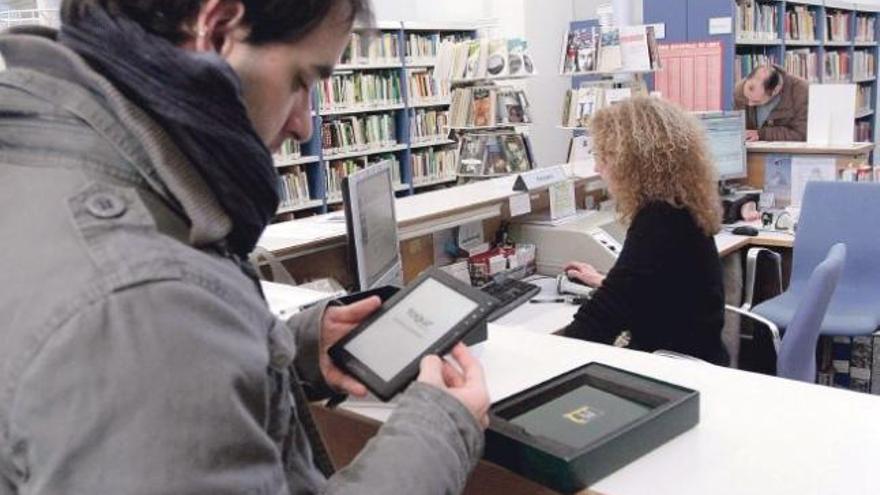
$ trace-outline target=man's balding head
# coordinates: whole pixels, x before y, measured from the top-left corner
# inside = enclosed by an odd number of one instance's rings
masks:
[[[749,106],[759,106],[766,103],[781,91],[783,79],[780,71],[773,66],[769,65],[757,67],[748,75],[744,83],[743,92]]]

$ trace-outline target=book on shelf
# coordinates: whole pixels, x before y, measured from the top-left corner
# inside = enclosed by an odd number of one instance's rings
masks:
[[[740,81],[751,73],[756,67],[778,63],[775,55],[769,55],[758,53],[753,53],[751,54],[735,55],[734,72],[734,77],[736,82]]]
[[[529,102],[525,93],[522,89],[506,86],[482,86],[480,87],[459,88],[453,91],[451,102],[449,122],[451,127],[457,128],[472,127],[492,127],[500,125],[514,125],[531,123],[531,118]]]
[[[865,80],[876,76],[876,58],[874,52],[867,50],[855,50],[853,53],[853,77],[857,80]]]
[[[328,200],[336,200],[341,199],[341,187],[342,179],[366,167],[366,159],[347,159],[345,160],[335,160],[325,164],[326,191]]]
[[[302,157],[301,146],[299,142],[294,139],[287,139],[282,144],[278,151],[274,153],[273,157],[277,162],[295,160]]]
[[[817,370],[817,383],[838,388],[842,388],[857,392],[880,395],[880,335],[870,335],[853,337],[833,337],[821,336],[817,344],[818,365]]]
[[[496,176],[522,172],[533,168],[528,145],[528,138],[523,135],[511,132],[490,132],[463,135],[460,142],[458,174],[461,176],[476,177]]]
[[[318,84],[317,89],[319,104],[322,111],[367,109],[374,107],[402,104],[402,97],[399,73],[394,70],[378,70],[380,71],[359,72],[336,74]]]
[[[469,33],[462,32],[460,33],[409,33],[406,37],[406,58],[407,62],[412,64],[425,63],[435,63],[441,49],[444,43],[453,44],[473,38]]]
[[[414,151],[411,156],[413,185],[420,185],[451,180],[455,179],[457,175],[457,150],[453,149],[437,149],[429,148],[427,149]]]
[[[826,11],[826,20],[825,41],[842,42],[847,42],[851,40],[850,34],[851,12],[835,11]]]
[[[778,39],[777,28],[778,12],[776,3],[764,3],[754,0],[737,0],[736,5],[736,37],[738,40],[753,41],[770,41]]]
[[[364,34],[357,32],[353,32],[340,60],[341,65],[359,65],[392,64],[400,63],[399,35],[395,32],[372,34]]]
[[[516,77],[534,74],[535,67],[528,51],[528,45],[526,41],[519,38],[505,39],[487,39],[486,38],[455,43],[442,43],[438,51],[436,70],[440,81],[478,80],[492,78]]]
[[[784,31],[786,40],[797,41],[816,41],[816,12],[807,6],[802,5],[786,6],[786,14],[784,17]]]
[[[346,153],[391,146],[397,144],[397,136],[395,118],[390,112],[381,114],[359,115],[335,119],[322,123],[321,133],[322,137],[322,147],[326,155]]]
[[[449,111],[445,110],[435,110],[417,109],[414,114],[410,126],[412,143],[432,142],[439,141],[446,139],[448,135],[449,117]]]
[[[855,142],[873,142],[873,137],[872,126],[870,121],[860,120],[855,123],[854,132],[854,138]],[[866,180],[863,178],[859,179],[857,172],[856,180]]]
[[[872,90],[871,86],[867,85],[858,85],[856,89],[857,89],[856,98],[856,111],[857,113],[861,111],[870,110],[872,100],[871,96]]]
[[[600,72],[612,72],[624,69],[620,41],[620,33],[618,29],[607,29],[600,34],[600,38],[599,55],[597,63],[597,70]]]
[[[614,104],[625,99],[635,96],[648,94],[645,82],[641,80],[635,80],[624,83],[618,83],[610,81],[596,81],[583,83],[580,88],[568,90],[564,99],[562,127],[586,127],[594,113],[600,109]]]
[[[409,97],[412,104],[416,105],[442,102],[449,99],[450,91],[450,86],[439,81],[435,74],[435,69],[408,70],[408,76]]]
[[[811,82],[818,82],[818,56],[816,51],[808,48],[802,49],[786,50],[784,61],[784,69],[789,73]]]
[[[875,35],[876,19],[873,15],[861,15],[857,14],[856,21],[855,42],[874,42],[876,39]]]
[[[602,30],[595,26],[569,30],[564,37],[562,55],[560,63],[560,74],[574,74],[596,72],[612,72],[625,70],[634,71],[650,71],[660,67],[659,53],[653,26],[647,25],[636,25]]]
[[[311,200],[307,172],[301,167],[296,167],[279,176],[279,187],[280,207],[290,207],[306,203]]]
[[[825,82],[834,81],[847,81],[850,77],[850,56],[848,52],[844,50],[826,50],[824,61],[824,76]]]
[[[367,167],[369,167],[384,163],[387,163],[392,173],[392,183],[395,188],[402,186],[400,161],[396,155],[392,154],[379,154],[381,155],[370,156],[367,160]]]

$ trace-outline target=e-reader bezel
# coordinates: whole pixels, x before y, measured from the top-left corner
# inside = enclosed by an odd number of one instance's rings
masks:
[[[442,355],[447,353],[472,330],[486,319],[497,304],[497,300],[489,295],[466,284],[438,269],[432,268],[421,275],[410,285],[393,296],[378,310],[366,320],[330,348],[328,352],[333,362],[347,373],[358,379],[375,395],[383,401],[388,401],[401,391],[418,375],[421,359],[428,355]],[[361,334],[369,330],[374,323],[393,307],[405,299],[428,279],[432,279],[453,290],[477,304],[475,308],[450,328],[436,341],[404,367],[390,380],[386,381],[373,372],[369,367],[348,351],[345,347],[349,342]]]

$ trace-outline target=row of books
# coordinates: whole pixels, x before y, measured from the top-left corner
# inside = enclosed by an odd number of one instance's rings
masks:
[[[453,149],[438,149],[428,148],[428,149],[416,151],[411,155],[413,185],[419,185],[450,180],[456,178],[457,156],[457,150]]]
[[[857,85],[856,106],[856,111],[865,110],[871,108],[871,97],[872,87],[869,85]]]
[[[868,79],[876,76],[876,57],[871,51],[863,50],[855,50],[853,57],[853,77],[858,80]]]
[[[826,14],[826,24],[825,41],[846,42],[851,40],[850,31],[851,17],[852,13],[839,11],[828,11]]]
[[[653,26],[638,25],[600,30],[596,27],[571,30],[564,37],[559,73],[570,74],[596,72],[635,71],[649,71],[660,68],[659,54]]]
[[[321,128],[322,140],[322,147],[326,155],[345,153],[390,146],[397,144],[397,134],[394,114],[389,113],[361,115],[342,118],[323,123]]]
[[[463,135],[460,142],[459,153],[459,176],[474,177],[496,176],[522,172],[533,168],[526,136],[512,132],[494,132],[490,133],[476,133]]]
[[[743,40],[764,41],[778,39],[777,28],[778,12],[775,4],[764,3],[760,3],[754,0],[737,0],[736,7],[736,33],[737,39]]]
[[[784,31],[786,40],[808,41],[812,41],[816,40],[815,30],[816,28],[816,12],[805,6],[795,6],[786,8],[786,13],[784,19]]]
[[[873,142],[873,137],[872,126],[870,121],[860,120],[855,123],[854,136],[855,142]]]
[[[752,72],[756,67],[764,65],[774,64],[778,63],[774,55],[769,55],[757,53],[750,54],[736,55],[735,57],[734,72],[735,81],[740,81]]]
[[[608,81],[603,82],[585,83],[580,88],[568,90],[564,99],[561,126],[566,127],[586,127],[594,113],[600,109],[636,95],[647,95],[647,90],[644,86],[644,82],[636,82],[624,85]]]
[[[274,154],[274,158],[278,161],[297,159],[302,156],[301,147],[300,143],[294,139],[287,139],[282,144],[278,151]]]
[[[797,49],[795,50],[787,50],[785,53],[784,64],[784,69],[789,73],[812,82],[818,81],[818,56],[816,52],[808,49]]]
[[[875,32],[876,20],[874,16],[857,15],[856,22],[855,41],[860,42],[871,42],[875,41]]]
[[[880,395],[880,334],[871,336],[847,337],[822,337],[818,343],[819,364],[817,374],[817,383],[876,395]]]
[[[382,71],[359,72],[336,74],[318,84],[317,89],[320,107],[322,111],[366,109],[402,103],[402,97],[399,73],[393,70],[386,70]]]
[[[448,136],[449,114],[449,110],[427,110],[421,109],[416,111],[410,124],[411,134],[411,142],[415,143],[435,141],[444,139]]]
[[[353,32],[340,60],[341,64],[348,65],[391,64],[400,64],[400,55],[399,38],[397,33],[387,33],[365,34]]]
[[[423,34],[409,33],[406,39],[406,55],[408,63],[417,63],[421,62],[428,63],[436,62],[436,58],[443,43],[455,44],[470,39],[470,35],[463,33],[439,34],[440,33]]]
[[[492,86],[490,87],[474,87],[456,89],[452,95],[450,114],[450,125],[454,128],[479,127],[492,127],[502,125],[511,125],[531,123],[529,103],[524,91],[516,88],[503,86]]]
[[[848,52],[843,50],[829,50],[825,52],[824,61],[824,78],[825,82],[834,81],[845,81],[849,79],[851,66],[851,58]]]
[[[409,96],[410,100],[413,104],[426,103],[433,103],[448,100],[450,93],[450,88],[449,84],[444,84],[436,78],[434,69],[427,69],[423,70],[412,70],[408,71],[408,78]]]
[[[436,70],[439,79],[446,81],[462,81],[492,78],[517,77],[535,74],[535,66],[528,52],[528,43],[522,38],[504,39],[482,39],[467,41],[456,43],[442,43],[438,51]]]
[[[308,179],[305,169],[298,167],[294,167],[289,171],[279,176],[279,185],[280,207],[284,208],[303,204],[311,200]]]
[[[387,154],[366,158],[339,160],[331,161],[325,165],[325,181],[327,197],[327,201],[336,201],[341,199],[341,185],[344,178],[358,171],[382,162],[389,162],[392,173],[392,181],[395,186],[401,184],[400,163],[397,157],[391,154]]]

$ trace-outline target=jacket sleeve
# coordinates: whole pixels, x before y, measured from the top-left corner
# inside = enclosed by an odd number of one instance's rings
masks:
[[[105,493],[149,494],[156,493],[204,494],[287,493],[287,486],[278,448],[267,432],[269,355],[265,335],[268,330],[243,320],[234,307],[205,289],[178,280],[144,284],[115,293],[81,310],[56,332],[22,375],[13,407],[13,423],[17,425],[28,460],[21,459],[35,492],[86,495]]]
[[[656,271],[653,259],[664,259],[656,252],[664,246],[662,226],[652,224],[661,221],[646,211],[633,224],[628,231],[626,241],[617,261],[607,275],[602,286],[594,291],[592,297],[580,307],[572,323],[562,332],[565,336],[602,343],[612,344],[617,336],[627,328],[630,316],[634,310],[633,303],[643,296],[639,291],[640,281],[651,278]]]
[[[331,478],[326,493],[336,495],[352,495],[390,493],[413,494],[446,494],[461,493],[470,473],[481,457],[484,439],[482,431],[472,414],[459,402],[448,394],[432,386],[416,382],[404,393],[394,413],[362,451],[351,463]]]
[[[322,302],[295,315],[286,321],[286,325],[293,336],[296,344],[296,357],[294,362],[298,377],[302,380],[307,387],[311,398],[316,399],[326,397],[334,393],[325,382],[319,366],[320,338],[323,315],[328,303]]]

